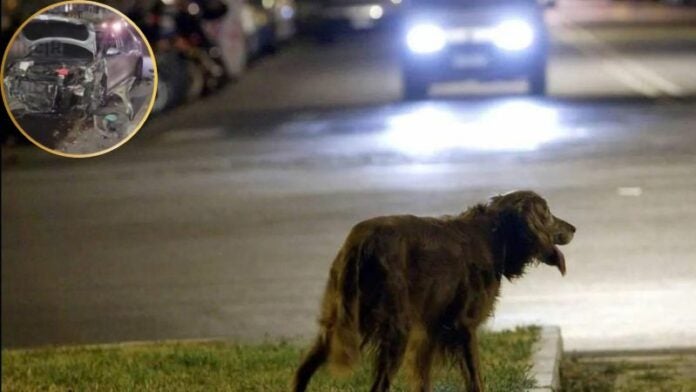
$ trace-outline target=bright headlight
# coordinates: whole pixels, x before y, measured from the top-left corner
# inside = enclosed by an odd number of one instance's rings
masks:
[[[495,27],[493,37],[495,45],[502,49],[516,51],[525,49],[531,46],[535,38],[535,33],[533,28],[529,23],[522,20],[513,20],[504,21]]]
[[[429,53],[433,53],[441,50],[445,47],[447,39],[445,31],[441,28],[432,24],[421,24],[413,27],[407,32],[406,41],[408,46],[411,51],[424,54]]]

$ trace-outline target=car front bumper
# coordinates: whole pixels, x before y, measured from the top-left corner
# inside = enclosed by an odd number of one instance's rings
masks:
[[[26,78],[17,78],[9,77],[5,79],[5,85],[8,95],[10,106],[17,114],[33,114],[66,113],[73,109],[79,109],[83,108],[84,98],[84,87],[77,85],[66,86],[59,82],[46,80],[34,80]]]
[[[416,74],[425,79],[433,81],[443,81],[463,79],[494,80],[499,79],[510,79],[526,76],[546,66],[546,52],[541,46],[533,46],[527,49],[515,52],[503,50],[491,45],[463,45],[461,46],[449,46],[435,53],[421,54],[412,53],[408,48],[403,48],[402,63],[405,71]]]

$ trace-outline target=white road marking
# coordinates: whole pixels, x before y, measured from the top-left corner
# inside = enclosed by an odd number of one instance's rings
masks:
[[[630,197],[637,197],[641,196],[643,192],[641,187],[620,187],[616,189],[619,196]]]
[[[215,139],[223,137],[226,133],[226,129],[222,127],[214,127],[210,128],[190,129],[190,128],[174,130],[165,133],[160,137],[160,141],[167,143],[174,143],[189,142]]]
[[[602,68],[627,87],[643,95],[650,97],[666,96],[677,97],[684,95],[684,90],[679,86],[643,64],[626,56],[591,32],[563,18],[561,23],[567,31],[584,41],[587,45],[573,44],[578,50],[590,57],[596,57],[601,59]]]

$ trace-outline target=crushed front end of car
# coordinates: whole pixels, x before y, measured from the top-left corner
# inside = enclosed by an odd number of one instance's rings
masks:
[[[99,106],[102,86],[95,81],[99,80],[95,77],[101,71],[96,63],[86,64],[72,64],[52,62],[39,62],[27,59],[16,62],[10,66],[4,80],[6,90],[11,109],[18,114],[41,114],[56,113],[60,114],[75,111],[89,112]]]

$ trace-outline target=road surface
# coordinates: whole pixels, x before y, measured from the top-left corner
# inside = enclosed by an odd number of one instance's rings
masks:
[[[132,141],[108,155],[88,160],[61,159],[30,148],[16,150],[20,162],[2,171],[2,347],[224,336],[248,340],[283,337],[308,337],[314,332],[319,300],[332,259],[352,224],[375,215],[403,213],[426,215],[452,214],[497,193],[520,188],[536,189],[549,200],[553,212],[579,228],[574,241],[565,248],[569,273],[563,279],[555,269],[539,265],[517,282],[505,284],[492,326],[505,327],[523,323],[560,324],[568,350],[696,346],[696,243],[692,240],[696,225],[696,142],[694,100],[696,84],[691,72],[696,62],[696,29],[685,23],[668,28],[651,13],[639,24],[640,9],[632,18],[599,16],[577,3],[563,2],[552,17],[554,40],[549,99],[531,100],[522,95],[523,84],[437,86],[432,102],[400,104],[397,67],[385,35],[360,35],[323,48],[301,42],[258,64],[237,84],[212,97],[152,119]]]

